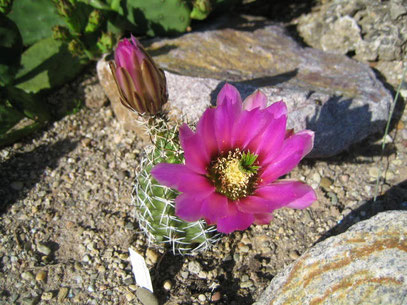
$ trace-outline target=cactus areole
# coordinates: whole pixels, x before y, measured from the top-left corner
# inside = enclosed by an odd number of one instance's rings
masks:
[[[310,186],[298,181],[278,179],[293,169],[305,155],[309,153],[313,146],[314,132],[306,130],[295,133],[286,130],[287,108],[283,101],[277,102],[267,107],[267,97],[258,90],[241,102],[239,91],[227,83],[217,96],[217,107],[206,110],[197,124],[195,133],[185,123],[180,129],[179,135],[185,158],[185,164],[159,163],[151,171],[152,176],[164,185],[176,189],[181,193],[175,200],[175,210],[178,217],[187,221],[196,221],[203,218],[209,224],[216,224],[219,232],[227,233],[248,228],[252,223],[261,224],[268,224],[272,218],[273,211],[281,207],[306,208],[316,200],[316,194]]]
[[[166,80],[164,72],[156,66],[153,60],[144,49],[138,40],[132,35],[130,40],[126,39],[120,41],[115,51],[115,61],[111,63],[110,67],[119,91],[121,103],[127,108],[133,111],[140,113],[156,114],[161,111],[162,107],[167,101],[168,97],[166,85]]]

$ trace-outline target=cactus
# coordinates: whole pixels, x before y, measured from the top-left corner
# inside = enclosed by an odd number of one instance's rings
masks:
[[[58,24],[65,25],[64,20],[58,15],[53,3],[49,0],[18,0],[13,3],[12,9],[8,15],[8,17],[16,23],[21,33],[25,47],[28,46],[42,39],[52,35],[52,27]]]
[[[200,220],[195,222],[186,222],[175,216],[174,200],[178,194],[176,191],[160,184],[151,176],[150,172],[153,166],[160,162],[179,163],[183,162],[183,154],[178,141],[177,126],[170,126],[166,120],[158,117],[155,117],[149,120],[150,126],[150,133],[153,139],[154,145],[146,150],[140,164],[140,168],[137,174],[135,181],[136,181],[132,196],[135,207],[135,212],[140,228],[144,231],[148,238],[149,242],[159,247],[167,244],[171,245],[173,253],[186,254],[191,254],[208,249],[219,239],[220,235],[213,226],[207,226],[204,220]]]
[[[143,0],[134,0],[132,1],[127,1],[127,5],[126,10],[128,13],[127,19],[137,26],[138,33],[145,33],[148,35],[153,36],[167,34],[177,34],[185,32],[190,23],[190,9],[187,3],[182,0],[151,0],[147,1]]]
[[[2,13],[6,15],[10,12],[12,6],[13,0],[0,0],[0,13]]]
[[[17,73],[13,85],[29,93],[37,93],[43,90],[56,88],[71,80],[82,70],[84,66],[80,64],[79,60],[71,55],[67,49],[66,45],[49,37],[40,41],[39,41],[26,50],[24,52],[21,57],[21,63],[22,67]]]
[[[208,16],[212,9],[211,1],[209,0],[193,0],[192,2],[193,8],[190,15],[191,19],[203,20],[204,19]]]
[[[66,26],[53,26],[53,37],[68,44],[68,48],[72,54],[80,58],[84,62],[99,58],[100,55],[111,50],[115,42],[115,38],[111,33],[106,31],[107,23],[106,15],[101,10],[96,8],[90,4],[77,0],[52,0],[57,8],[58,12],[65,20]],[[104,6],[102,2],[99,1],[93,5],[100,4],[96,7]]]
[[[0,13],[0,86],[4,86],[12,81],[20,66],[21,54],[23,49],[22,40],[20,33],[15,23],[4,14]]]

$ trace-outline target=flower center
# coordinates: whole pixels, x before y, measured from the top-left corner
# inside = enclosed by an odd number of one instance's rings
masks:
[[[257,155],[250,153],[250,151],[242,153],[238,148],[230,151],[226,154],[222,154],[212,161],[209,168],[209,178],[214,184],[217,192],[224,195],[234,201],[249,196],[254,190],[256,186],[258,177],[257,173],[260,166],[256,165]]]

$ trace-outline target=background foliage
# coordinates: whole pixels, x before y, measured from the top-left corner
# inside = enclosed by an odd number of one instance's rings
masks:
[[[177,35],[189,30],[192,19],[203,20],[213,13],[223,13],[241,0],[76,0],[0,0],[0,146],[7,145],[46,125],[53,118],[51,108],[45,101],[48,93],[76,77],[90,61],[96,60],[104,53],[110,52],[121,37],[130,33],[139,36]]]

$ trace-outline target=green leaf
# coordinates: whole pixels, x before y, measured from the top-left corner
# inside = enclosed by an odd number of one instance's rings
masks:
[[[13,127],[24,117],[23,114],[14,108],[9,103],[2,100],[0,102],[0,135],[4,134]]]
[[[55,40],[50,37],[39,41],[24,52],[21,59],[22,69],[17,73],[14,85],[19,88],[29,93],[37,93],[43,90],[55,88],[71,80],[80,73],[83,67],[78,58],[72,56],[72,55],[68,50],[66,44],[60,41]]]
[[[20,65],[21,55],[23,46],[22,43],[22,39],[19,31],[15,23],[4,15],[5,14],[0,13],[0,85],[4,86],[12,81]]]
[[[0,134],[0,147],[11,144],[29,135],[43,127],[44,127],[45,123],[43,122],[35,122],[23,128],[11,131],[10,133],[2,134]]]
[[[46,122],[50,120],[50,114],[47,105],[43,99],[40,99],[41,96],[27,93],[23,90],[13,87],[7,87],[7,96],[9,100],[13,107],[17,109],[27,117],[35,121],[42,122]]]
[[[186,2],[179,0],[147,0],[149,1],[141,0],[134,0],[130,1],[122,1],[123,5],[125,5],[122,10],[125,18],[135,25],[137,29],[137,33],[141,34],[145,33],[150,36],[165,35],[172,35],[185,32],[190,23],[190,9]],[[122,14],[121,9],[118,14]]]
[[[23,39],[24,45],[28,46],[44,38],[52,36],[52,27],[56,25],[65,25],[64,18],[58,15],[56,8],[51,0],[18,0],[13,3],[12,11],[7,16],[15,22],[20,30]]]

